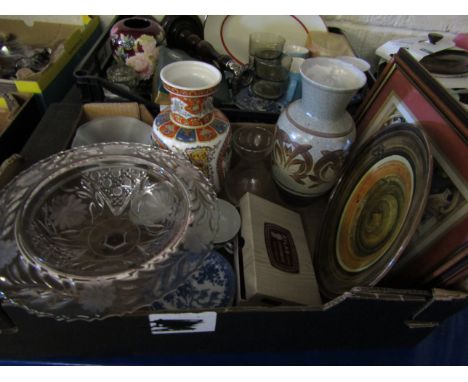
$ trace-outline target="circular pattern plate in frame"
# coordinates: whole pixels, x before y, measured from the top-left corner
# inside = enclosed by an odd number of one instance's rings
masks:
[[[392,126],[377,134],[364,146],[352,155],[332,193],[325,213],[324,222],[318,236],[314,257],[314,264],[321,293],[327,300],[336,297],[356,286],[374,286],[383,278],[396,262],[406,248],[422,217],[431,183],[432,171],[432,155],[428,140],[422,129],[409,124],[399,124]]]

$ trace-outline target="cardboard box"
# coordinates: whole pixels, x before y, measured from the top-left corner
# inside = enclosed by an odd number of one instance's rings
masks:
[[[55,48],[61,43],[63,43],[63,52],[53,64],[49,66],[43,71],[37,74],[33,80],[22,81],[20,80],[0,80],[0,92],[9,92],[14,91],[28,93],[43,93],[47,86],[52,82],[90,36],[99,24],[99,18],[84,16],[82,26],[68,24],[41,22],[36,22],[31,26],[26,25],[25,21],[19,20],[0,19],[0,32],[5,34],[12,33],[22,43],[31,47],[48,47]]]
[[[16,92],[38,94],[38,100],[43,103],[44,110],[50,103],[60,101],[73,83],[72,71],[77,63],[92,46],[92,44],[99,34],[100,28],[99,17],[82,16],[82,25],[41,22],[35,22],[32,26],[28,26],[23,20],[0,19],[0,33],[13,34],[19,41],[28,46],[35,47],[48,47],[55,48],[63,42],[63,51],[58,57],[55,62],[46,67],[43,71],[36,74],[29,80],[12,80],[0,79],[0,93]]]
[[[441,322],[457,312],[468,307],[468,295],[457,291],[433,290],[404,290],[361,287],[356,287],[333,300],[320,306],[239,306],[203,310],[215,313],[216,324],[212,332],[185,334],[152,335],[150,316],[154,311],[143,309],[127,316],[89,322],[78,321],[62,322],[49,318],[39,318],[21,309],[5,303],[0,307],[0,325],[0,358],[12,360],[65,359],[88,360],[123,359],[132,355],[140,359],[154,359],[159,356],[181,353],[187,354],[202,353],[274,351],[346,350],[406,347],[415,345],[434,330]],[[53,104],[48,110],[21,155],[30,163],[66,148],[73,137],[76,128],[85,116],[85,107],[79,104]],[[317,200],[307,207],[296,209],[301,215],[309,249],[314,245],[314,233],[321,222],[321,212],[326,204],[326,198]],[[113,107],[125,109],[125,104],[117,104]],[[190,314],[198,311],[180,312]]]
[[[136,103],[92,103],[83,105],[72,103],[65,103],[61,104],[55,103],[50,105],[31,137],[25,145],[21,153],[25,161],[25,167],[29,167],[32,164],[51,155],[60,151],[68,149],[75,135],[76,130],[79,126],[92,119],[108,116],[127,116],[139,119],[150,125],[153,123],[153,117],[145,107]]]

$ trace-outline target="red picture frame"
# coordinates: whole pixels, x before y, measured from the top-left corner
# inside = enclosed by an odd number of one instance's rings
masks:
[[[423,128],[431,143],[434,162],[434,172],[431,190],[423,219],[409,246],[388,277],[388,282],[404,287],[415,287],[423,283],[430,284],[432,274],[434,274],[449,261],[462,260],[468,253],[460,250],[468,241],[468,114],[461,104],[408,53],[405,49],[401,49],[387,65],[357,111],[355,117],[357,129],[356,147],[363,145],[369,138],[380,130],[396,123],[407,122]]]

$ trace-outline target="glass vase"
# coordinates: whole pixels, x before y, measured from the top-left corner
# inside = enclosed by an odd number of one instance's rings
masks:
[[[275,133],[273,129],[259,126],[248,126],[237,129],[233,135],[233,148],[238,157],[238,161],[234,168],[229,172],[225,182],[225,194],[229,201],[237,207],[241,198],[247,191],[262,197],[268,198],[273,191],[274,187],[270,171],[270,163],[269,159],[272,151],[275,139]]]

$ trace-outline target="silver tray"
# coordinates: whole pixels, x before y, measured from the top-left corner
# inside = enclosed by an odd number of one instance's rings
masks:
[[[7,300],[41,316],[49,316],[59,320],[92,320],[127,314],[146,306],[179,286],[197,269],[211,250],[218,223],[215,192],[203,174],[184,158],[152,146],[133,143],[108,143],[81,147],[62,152],[37,163],[16,177],[0,194],[0,291]]]

